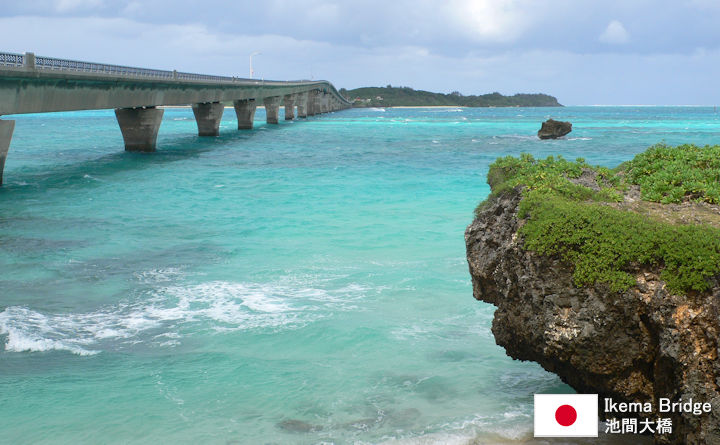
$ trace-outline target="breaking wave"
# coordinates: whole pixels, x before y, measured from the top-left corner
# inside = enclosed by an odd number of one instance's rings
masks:
[[[119,350],[136,343],[149,343],[158,347],[179,345],[182,338],[199,328],[218,332],[259,329],[288,329],[297,328],[332,313],[326,309],[345,310],[353,308],[352,301],[362,297],[365,289],[357,284],[333,291],[314,288],[293,288],[282,285],[215,281],[190,286],[169,286],[161,288],[142,298],[105,307],[87,313],[43,313],[24,306],[10,306],[0,313],[0,335],[6,336],[5,351],[16,352],[68,351],[80,355],[90,355],[109,350]]]

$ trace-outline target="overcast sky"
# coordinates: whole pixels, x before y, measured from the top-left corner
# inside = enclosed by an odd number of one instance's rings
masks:
[[[19,52],[31,51],[41,55],[136,66],[248,77],[249,53],[262,52],[254,58],[255,75],[269,79],[328,79],[339,88],[394,85],[443,92],[458,90],[464,94],[542,92],[556,96],[562,104],[720,104],[720,0],[369,0],[365,1],[281,0],[247,1],[195,0],[0,0],[0,51]]]

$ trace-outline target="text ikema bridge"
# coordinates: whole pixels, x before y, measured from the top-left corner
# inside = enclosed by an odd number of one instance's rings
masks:
[[[603,404],[604,414],[604,434],[650,434],[669,435],[673,433],[673,424],[671,415],[677,413],[687,413],[699,416],[712,412],[712,403],[695,401],[691,398],[687,400],[680,399],[676,401],[666,398],[659,398],[656,410],[652,402],[617,402],[610,398],[604,398]],[[539,437],[597,437],[599,428],[598,417],[598,394],[534,394],[534,436]]]

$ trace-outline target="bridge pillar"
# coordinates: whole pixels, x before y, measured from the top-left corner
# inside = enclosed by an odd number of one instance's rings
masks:
[[[315,102],[316,114],[324,114],[323,107],[324,94],[322,91],[318,91]]]
[[[316,114],[322,114],[323,112],[323,94],[322,92],[318,92],[315,102],[315,108]]]
[[[324,94],[322,91],[318,91],[315,103],[316,113],[317,114],[322,114],[324,113],[323,108]]]
[[[315,116],[318,112],[317,108],[318,96],[318,90],[313,90],[308,92],[307,111],[307,116]]]
[[[256,103],[255,99],[245,99],[243,100],[238,100],[234,101],[234,108],[237,116],[238,124],[238,129],[252,129],[253,125],[254,117],[256,109]]]
[[[303,92],[296,95],[297,109],[297,118],[306,118],[307,116],[308,92]]]
[[[285,120],[294,120],[295,95],[284,95]]]
[[[266,122],[269,124],[278,124],[279,122],[278,115],[279,117],[279,107],[282,97],[280,96],[276,96],[274,97],[265,97],[264,102],[266,113]]]
[[[137,151],[150,152],[155,151],[158,132],[164,112],[164,110],[153,107],[145,108],[127,108],[115,109],[115,113],[124,139],[126,151]]]
[[[219,127],[225,106],[219,102],[211,102],[209,103],[200,103],[192,104],[192,109],[197,123],[199,136],[219,136]]]
[[[2,182],[4,167],[8,152],[15,124],[15,121],[0,120],[0,185],[2,185]]]

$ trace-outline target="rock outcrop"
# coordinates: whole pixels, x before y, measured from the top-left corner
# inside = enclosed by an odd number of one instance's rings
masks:
[[[655,412],[648,414],[606,414],[600,409],[601,419],[640,416],[655,420],[659,417],[672,419],[673,434],[654,435],[657,444],[720,444],[720,362],[718,358],[718,340],[720,336],[720,284],[716,276],[710,291],[674,295],[668,291],[657,269],[637,265],[633,272],[638,284],[624,292],[612,292],[603,284],[577,288],[572,282],[572,266],[553,257],[542,256],[525,250],[517,229],[525,222],[517,217],[521,196],[520,187],[492,196],[483,206],[465,233],[467,254],[475,298],[497,306],[492,327],[497,344],[505,348],[508,355],[516,359],[535,361],[581,393],[599,393],[601,402],[606,396],[617,402],[651,402]],[[711,413],[657,413],[659,398],[711,403]]]
[[[568,134],[572,131],[572,124],[569,122],[561,121],[557,121],[552,119],[548,119],[547,121],[543,122],[541,128],[537,134],[540,139],[555,139],[564,136]]]

